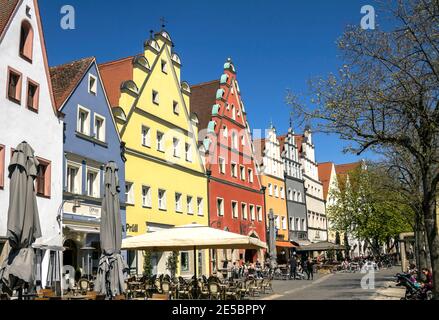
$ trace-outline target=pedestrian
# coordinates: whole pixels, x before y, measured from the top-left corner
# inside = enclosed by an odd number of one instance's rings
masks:
[[[290,279],[292,278],[294,280],[296,279],[297,263],[295,256],[292,256],[290,259]]]
[[[313,262],[310,257],[307,262],[306,267],[308,279],[309,281],[311,277],[311,280],[313,280]]]

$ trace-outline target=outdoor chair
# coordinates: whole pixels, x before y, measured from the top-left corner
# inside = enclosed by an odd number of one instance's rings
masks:
[[[178,299],[192,299],[192,294],[193,286],[190,284],[182,284],[180,283],[178,287]]]
[[[198,282],[199,291],[200,297],[201,299],[210,297],[209,296],[209,290],[205,281],[203,280],[199,281]]]
[[[214,281],[208,283],[209,297],[211,300],[214,299],[220,299],[221,295],[221,289],[218,283]]]
[[[240,293],[238,288],[237,285],[230,283],[225,289],[224,295],[225,299],[229,299],[236,300],[240,299]]]
[[[165,280],[161,284],[161,293],[169,296],[171,292],[171,284],[170,282]]]
[[[0,300],[10,300],[10,299],[9,295],[5,293],[1,293],[0,296]]]
[[[161,293],[161,278],[159,277],[157,278],[156,278],[154,282],[156,289],[158,293]]]
[[[249,295],[253,297],[255,297],[257,294],[259,297],[259,290],[255,279],[254,279],[247,281],[247,286],[249,290]]]

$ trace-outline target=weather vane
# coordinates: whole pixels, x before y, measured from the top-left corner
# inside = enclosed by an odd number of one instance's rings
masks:
[[[164,29],[165,27],[165,25],[167,22],[164,17],[162,17],[160,18],[161,28]]]

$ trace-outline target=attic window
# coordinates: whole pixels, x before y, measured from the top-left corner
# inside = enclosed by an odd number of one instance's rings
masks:
[[[168,73],[168,72],[167,68],[168,70],[167,62],[165,60],[161,60],[161,71],[166,74]]]
[[[20,42],[19,53],[21,57],[29,61],[30,62],[32,62],[33,40],[33,30],[31,24],[27,21],[26,20],[22,22],[20,34]]]
[[[88,92],[95,95],[97,94],[97,79],[94,75],[90,74],[89,73],[88,88]]]
[[[179,115],[179,106],[178,102],[174,101],[173,102],[173,110],[174,114]]]
[[[31,15],[31,8],[28,6],[26,6],[26,16],[29,18],[33,17]]]
[[[159,93],[157,91],[153,90],[152,93],[152,102],[157,105],[159,104]]]

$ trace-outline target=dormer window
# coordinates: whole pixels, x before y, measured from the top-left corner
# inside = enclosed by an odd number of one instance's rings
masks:
[[[29,61],[30,62],[32,62],[33,42],[33,31],[32,27],[28,21],[23,21],[21,26],[20,37],[20,42],[19,53],[21,57]]]
[[[88,88],[88,93],[96,95],[97,93],[97,79],[94,75],[90,74],[89,73]]]
[[[153,90],[152,93],[152,102],[157,105],[159,104],[159,93],[157,91]]]

